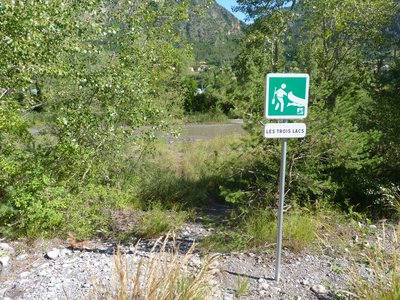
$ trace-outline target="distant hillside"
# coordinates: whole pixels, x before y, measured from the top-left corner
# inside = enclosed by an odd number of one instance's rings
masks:
[[[183,33],[187,39],[193,46],[196,60],[219,66],[231,62],[236,55],[238,50],[238,42],[242,34],[242,30],[245,24],[237,19],[234,15],[214,1],[211,4],[205,11],[201,9],[205,2],[204,0],[193,0],[188,21],[184,26]]]

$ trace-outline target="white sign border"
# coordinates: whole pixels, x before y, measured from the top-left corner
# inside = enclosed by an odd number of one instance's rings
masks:
[[[266,123],[268,124],[264,124],[264,137],[267,138],[304,138],[306,135],[307,130],[306,128],[306,124],[304,123]],[[267,134],[266,131],[268,129],[273,129],[271,130],[282,129],[290,130],[297,129],[302,129],[305,131],[302,133],[292,133],[294,132],[287,133],[289,132],[282,133],[274,132],[276,133]]]
[[[266,75],[265,86],[265,109],[264,107],[265,114],[265,118],[268,119],[303,119],[307,117],[308,113],[308,108],[309,88],[309,84],[310,78],[309,74],[305,73],[269,73]],[[287,116],[283,115],[277,116],[269,116],[268,113],[268,104],[269,86],[268,82],[269,78],[274,78],[277,77],[288,77],[293,78],[293,77],[297,78],[301,77],[302,78],[306,77],[306,93],[305,97],[306,101],[305,114],[300,116],[295,116],[291,115]]]

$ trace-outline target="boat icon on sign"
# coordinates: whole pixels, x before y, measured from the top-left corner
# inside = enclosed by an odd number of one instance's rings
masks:
[[[287,96],[289,101],[291,101],[286,105],[288,106],[292,106],[305,107],[307,103],[307,101],[305,99],[298,97],[293,94],[293,92],[289,92]]]

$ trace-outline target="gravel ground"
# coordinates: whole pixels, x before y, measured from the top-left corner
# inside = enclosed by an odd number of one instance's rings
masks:
[[[0,243],[0,261],[2,265],[2,270],[0,274],[0,299],[79,299],[88,298],[94,286],[100,283],[107,285],[111,284],[112,275],[115,271],[114,256],[116,249],[116,244],[107,244],[100,241],[92,241],[87,249],[70,249],[65,241],[55,240],[39,240],[32,244],[19,241]],[[282,255],[281,281],[277,282],[273,279],[275,272],[275,252],[246,252],[240,253],[218,254],[213,268],[215,269],[212,285],[216,287],[212,299],[238,299],[238,285],[247,286],[239,299],[338,299],[339,291],[345,291],[349,289],[349,281],[348,274],[349,262],[327,250],[327,254],[294,253],[284,248]],[[182,228],[177,240],[181,247],[181,251],[185,252],[191,243],[195,240],[199,241],[214,230],[205,228],[199,223],[194,224],[187,224]],[[139,243],[136,247],[124,245],[121,249],[129,259],[135,259],[152,257],[151,249],[154,244],[155,240],[146,240]],[[191,257],[187,267],[190,272],[195,272],[203,263],[205,256],[196,250]]]

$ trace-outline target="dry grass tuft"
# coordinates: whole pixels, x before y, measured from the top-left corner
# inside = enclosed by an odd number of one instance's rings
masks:
[[[396,300],[400,299],[400,223],[397,226],[390,235],[390,240],[386,241],[387,231],[384,223],[380,232],[377,236],[376,242],[362,251],[355,259],[357,264],[361,261],[365,266],[365,270],[364,274],[360,274],[360,268],[350,268],[350,277],[352,285],[354,289],[354,298],[370,300],[374,299],[389,300]]]
[[[140,256],[136,248],[130,258],[122,254],[119,247],[115,255],[114,262],[115,267],[110,287],[104,284],[96,284],[90,299],[143,299],[150,300],[154,299],[161,300],[178,300],[211,299],[214,292],[214,288],[211,283],[216,271],[209,266],[216,260],[216,256],[208,259],[200,266],[196,269],[189,270],[188,263],[192,255],[194,248],[194,243],[191,247],[184,255],[180,254],[174,240],[174,245],[172,250],[168,250],[169,235],[163,239],[158,239],[148,256]],[[157,246],[161,245],[160,250],[156,251]]]

